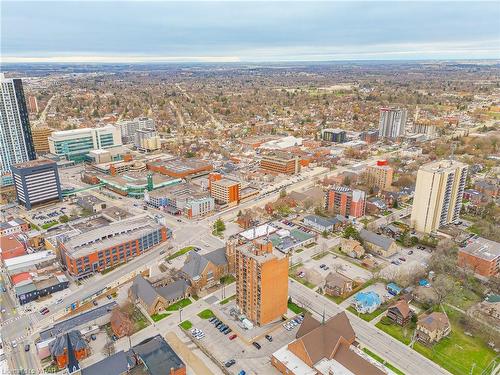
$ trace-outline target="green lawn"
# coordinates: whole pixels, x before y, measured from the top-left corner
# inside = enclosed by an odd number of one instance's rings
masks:
[[[359,317],[368,322],[372,320],[378,316],[386,310],[386,308],[384,305],[380,305],[382,306],[380,307],[373,312],[372,313],[364,314],[358,313],[354,307],[350,306],[346,309],[348,310]]]
[[[176,311],[187,306],[191,304],[192,302],[189,298],[185,298],[167,307],[166,311]]]
[[[391,336],[407,345],[410,344],[412,335],[413,335],[413,331],[415,327],[415,323],[409,322],[404,328],[398,325],[393,323],[389,323],[387,318],[382,318],[382,320],[375,325],[378,328],[385,332]],[[390,324],[384,324],[388,323]]]
[[[338,304],[342,303],[345,299],[347,297],[337,296],[332,296],[328,294],[324,294],[324,296],[331,300],[337,304]]]
[[[210,309],[206,309],[197,314],[199,317],[203,319],[209,319],[213,317],[214,317],[214,313]]]
[[[152,320],[155,322],[157,322],[170,315],[170,313],[157,313],[159,314],[155,314],[151,315]]]
[[[235,278],[233,275],[230,274],[222,277],[221,276],[220,282],[227,285],[232,283],[235,282],[236,279]]]
[[[388,363],[382,358],[368,349],[367,348],[363,348],[363,351],[367,354],[373,358],[377,361],[381,363],[385,366],[391,370],[395,373],[399,375],[405,375],[402,371],[392,365],[393,364]]]
[[[171,260],[183,255],[188,252],[194,249],[194,247],[192,246],[188,246],[184,248],[167,257],[167,260]]]
[[[223,305],[228,303],[232,300],[236,298],[236,295],[232,295],[234,296],[231,296],[225,299],[220,302],[220,305]]]
[[[455,310],[445,307],[452,326],[452,331],[450,335],[431,347],[427,347],[418,343],[414,344],[414,349],[454,374],[467,375],[469,374],[478,375],[482,374],[489,364],[497,354],[483,342],[479,337],[469,336],[465,334],[459,323],[462,314]],[[475,362],[475,366],[473,372],[470,371]]]
[[[318,244],[314,242],[306,245],[305,246],[306,248],[310,248]]]
[[[186,320],[179,324],[179,325],[182,329],[187,330],[191,329],[193,325],[189,320]]]
[[[297,314],[304,312],[304,309],[296,304],[292,302],[288,302],[288,308],[292,311]]]
[[[44,229],[48,229],[58,224],[58,221],[51,221],[51,222],[41,225],[41,228]]]
[[[133,310],[131,312],[131,318],[134,324],[134,333],[135,333],[150,325],[149,321],[142,313],[138,308],[134,306]]]
[[[300,249],[297,249],[296,248],[295,253],[299,253],[305,250],[302,248],[298,248]]]

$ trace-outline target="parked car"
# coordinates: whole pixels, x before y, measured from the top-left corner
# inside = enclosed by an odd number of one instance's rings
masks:
[[[234,340],[237,336],[238,335],[234,334],[230,336],[229,335],[229,340]]]
[[[322,264],[321,263],[320,268],[322,268],[322,269],[326,267],[326,264]]]
[[[49,309],[46,307],[45,307],[40,310],[40,314],[45,315],[49,313]]]
[[[93,304],[94,306],[98,306],[98,302],[95,300],[94,299]]]
[[[412,255],[413,254],[413,250],[409,250],[408,253],[408,255]]]
[[[236,362],[236,360],[234,359],[232,359],[228,361],[224,364],[226,368],[228,368],[235,364]]]
[[[265,338],[270,342],[274,341],[273,340],[272,336],[270,335],[265,335]]]
[[[111,295],[107,295],[107,299],[110,300],[112,300],[113,297]]]
[[[252,345],[259,350],[261,349],[261,345],[257,342],[252,342]]]
[[[243,370],[242,370],[237,374],[240,375],[246,375],[246,372]]]
[[[399,260],[404,261],[406,261],[406,258],[402,257],[399,257]]]
[[[26,344],[24,348],[24,351],[27,352],[30,350],[30,344]]]
[[[96,340],[96,335],[95,334],[91,334],[91,340],[94,341]]]

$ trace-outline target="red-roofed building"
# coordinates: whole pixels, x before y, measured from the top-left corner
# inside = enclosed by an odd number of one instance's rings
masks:
[[[25,281],[29,281],[32,280],[32,277],[30,273],[28,272],[24,272],[11,276],[11,280],[13,285],[17,285]]]
[[[16,257],[27,254],[25,244],[19,240],[16,236],[12,235],[4,236],[0,237],[0,259],[4,260]]]

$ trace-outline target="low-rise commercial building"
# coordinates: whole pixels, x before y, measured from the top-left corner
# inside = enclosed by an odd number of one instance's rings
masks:
[[[57,165],[54,161],[40,159],[14,165],[11,167],[17,199],[18,203],[23,205],[29,210],[32,206],[49,202],[62,200],[62,194]]]
[[[183,215],[189,218],[197,218],[206,216],[212,214],[215,208],[215,200],[210,195],[208,191],[204,191],[197,186],[189,183],[182,183],[145,193],[144,198],[145,202],[153,207],[161,209],[174,215]]]
[[[116,266],[144,253],[171,237],[171,231],[145,215],[120,221],[76,235],[59,244],[59,249],[62,262],[66,267],[70,275],[78,278]]]
[[[22,219],[18,218],[14,218],[7,221],[3,222],[0,223],[0,236],[4,236],[26,232],[30,230],[30,226],[27,222]]]
[[[44,296],[66,289],[69,285],[69,281],[62,272],[46,275],[42,275],[32,274],[28,272],[24,272],[22,273],[11,276],[12,283],[15,294],[21,305],[25,304]]]
[[[10,259],[18,257],[26,254],[27,247],[25,243],[19,239],[17,235],[11,234],[13,235],[6,235],[0,237],[0,259],[4,261]]]
[[[212,173],[209,177],[209,190],[211,195],[217,203],[222,204],[238,204],[240,200],[240,191],[241,185],[239,181],[232,180],[227,178],[223,178],[220,174],[216,173]]]
[[[337,143],[343,143],[347,141],[346,132],[345,130],[339,129],[334,129],[329,128],[325,129],[321,129],[321,136],[322,140]]]
[[[280,152],[272,152],[266,154],[262,156],[260,163],[260,167],[264,170],[277,173],[288,174],[290,175],[299,173],[301,168],[300,160],[299,156],[290,153]]]
[[[495,277],[500,275],[500,243],[479,237],[470,241],[464,248],[460,248],[458,254],[458,265],[461,267],[471,269],[475,274],[486,278]]]
[[[186,159],[174,159],[170,158],[166,160],[162,158],[149,161],[146,164],[149,170],[169,176],[173,178],[191,178],[207,174],[214,169],[211,163],[201,160],[192,158]]]

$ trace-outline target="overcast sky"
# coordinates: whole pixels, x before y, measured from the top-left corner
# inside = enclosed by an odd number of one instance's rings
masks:
[[[500,1],[483,2],[405,1],[379,2],[374,0],[366,2],[222,2],[70,1],[58,2],[36,1],[2,1],[1,24],[1,44],[2,62],[37,61],[110,61],[300,61],[417,59],[447,59],[500,58]]]

